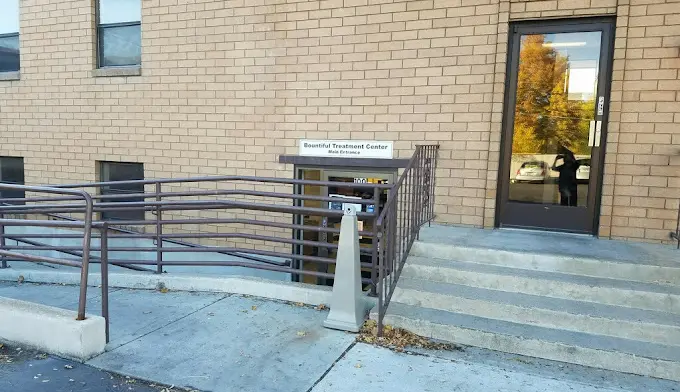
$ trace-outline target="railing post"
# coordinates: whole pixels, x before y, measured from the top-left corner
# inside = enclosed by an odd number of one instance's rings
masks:
[[[398,250],[401,245],[401,239],[399,234],[402,230],[400,228],[400,224],[403,226],[405,219],[403,215],[403,208],[400,212],[400,202],[399,198],[404,199],[405,191],[396,187],[392,190],[393,197],[397,198],[391,207],[393,211],[389,211],[388,221],[389,233],[387,241],[388,241],[388,254],[387,259],[389,262],[387,265],[387,274],[391,275],[394,270],[395,262],[397,256]]]
[[[378,248],[380,252],[379,255],[380,258],[378,262],[379,266],[379,272],[380,280],[377,292],[378,298],[378,309],[377,332],[377,337],[382,337],[383,333],[384,300],[385,291],[385,287],[384,282],[386,278],[385,269],[385,265],[386,253],[384,250],[385,246],[384,241],[385,236],[384,234],[384,230],[381,230],[378,235]],[[384,225],[384,222],[381,223]]]
[[[2,221],[4,218],[4,214],[0,212],[0,249],[5,249],[6,245],[5,231],[5,227],[3,223],[2,225]],[[0,256],[0,269],[4,269],[8,268],[6,256]]]
[[[411,210],[411,218],[409,230],[411,236],[417,235],[419,228],[419,204],[420,185],[420,159],[421,147],[417,145],[414,157],[415,163],[412,168],[413,172],[413,178],[409,185],[411,189],[409,200],[409,207]],[[408,251],[408,246],[406,248]]]
[[[82,249],[82,260],[80,286],[80,294],[78,310],[77,320],[84,320],[87,297],[87,288],[89,267],[91,240],[93,212],[93,202],[91,196],[84,191],[82,195],[85,200],[86,205],[84,221],[84,235]]]
[[[435,152],[436,151],[434,147],[429,147],[427,154],[427,159],[425,162],[425,173],[427,181],[425,185],[427,194],[427,225],[432,227],[432,217],[434,214],[434,190],[432,186],[434,174],[434,165],[433,160]]]
[[[678,212],[676,224],[676,231],[675,235],[677,242],[677,249],[680,249],[680,204],[678,206]],[[679,202],[680,203],[680,199]],[[1,214],[0,216],[1,218]]]
[[[423,146],[418,150],[418,178],[417,201],[416,206],[418,214],[418,219],[416,223],[417,227],[415,228],[416,232],[416,239],[419,240],[420,236],[420,229],[424,222],[424,213],[426,209],[425,204],[425,159],[426,155],[427,147]]]
[[[436,185],[437,183],[437,173],[438,163],[439,151],[439,147],[438,145],[435,149],[434,156],[432,180],[432,212],[433,218],[434,220],[435,212],[436,195],[437,189]]]
[[[160,203],[156,206],[156,252],[157,274],[162,274],[163,270],[162,260],[163,258],[162,243],[162,225],[161,223],[162,215]],[[156,194],[156,201],[159,202],[162,200],[161,193],[161,183],[157,181],[155,190]]]
[[[372,239],[372,256],[371,279],[372,284],[370,294],[375,296],[377,292],[377,286],[379,277],[378,270],[378,219],[380,215],[380,203],[381,189],[375,186],[373,195],[374,207]]]
[[[109,292],[108,287],[108,224],[104,223],[101,229],[100,244],[100,259],[102,299],[102,308],[101,310],[102,316],[105,320],[105,329],[106,343],[109,343],[110,339],[109,328],[109,300],[108,296]]]

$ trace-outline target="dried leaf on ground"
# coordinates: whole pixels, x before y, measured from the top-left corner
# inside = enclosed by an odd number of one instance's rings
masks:
[[[368,320],[363,326],[357,337],[357,341],[389,348],[401,351],[408,347],[420,348],[438,350],[460,350],[460,347],[452,344],[435,342],[427,338],[419,336],[401,328],[394,328],[386,324],[383,329],[383,336],[378,337],[377,332],[377,323],[373,320]]]
[[[328,306],[325,304],[320,304],[315,307],[315,310],[320,311],[322,311],[328,309]]]
[[[169,290],[165,287],[164,287],[159,290],[161,293],[165,293],[164,294],[169,292]]]
[[[254,311],[257,310],[257,306],[255,305],[254,305],[250,308]]]
[[[362,364],[360,363],[358,363],[353,366],[356,368],[362,368]]]
[[[300,302],[295,302],[294,305],[300,307],[304,307],[305,305],[304,303]]]
[[[306,336],[307,334],[307,332],[305,331],[298,331],[297,334],[297,336],[302,337]]]

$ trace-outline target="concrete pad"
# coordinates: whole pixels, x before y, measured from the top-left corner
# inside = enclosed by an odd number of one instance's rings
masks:
[[[90,315],[84,320],[78,321],[76,312],[29,302],[0,297],[0,340],[30,346],[51,353],[80,360],[86,360],[103,352],[105,348],[105,321],[102,317]]]
[[[144,290],[112,289],[109,296],[110,330],[110,341],[107,345],[107,350],[110,350],[163,327],[225,297],[225,294],[205,294],[172,292],[162,293],[156,291]],[[21,284],[0,282],[0,296],[6,297],[69,310],[77,310],[79,290],[78,286],[71,286],[25,283]],[[96,288],[88,288],[87,311],[92,314],[101,314],[101,291]]]
[[[306,391],[319,379],[331,365],[354,342],[354,335],[322,328],[322,323],[328,312],[255,298],[231,296],[149,334],[91,360],[88,364],[143,379],[156,380],[175,385],[213,391]]]
[[[107,347],[109,351],[154,331],[158,330],[172,323],[204,308],[224,298],[224,294],[190,293],[181,293],[173,292],[163,293],[156,291],[121,289],[110,294],[109,299],[110,329],[110,341]],[[92,309],[100,309],[99,302],[101,298],[92,299],[97,303]]]
[[[546,374],[531,371],[514,369],[508,370],[513,364],[506,362],[500,366],[418,355],[418,356],[396,353],[389,350],[357,343],[312,390],[312,392],[351,392],[363,390],[448,392],[452,391],[465,392],[493,391],[498,392],[590,392],[639,391],[666,392],[675,390],[674,384],[647,379],[640,377],[637,384],[622,385],[616,382],[608,382],[598,377],[576,379],[572,378],[564,379],[559,371]]]
[[[629,241],[600,239],[592,236],[539,231],[504,229],[482,229],[441,225],[433,225],[429,227],[423,227],[420,232],[420,241],[465,247],[517,252],[606,260],[612,260],[621,263],[644,264],[650,264],[658,266],[680,268],[676,246],[633,242]]]
[[[516,374],[527,374],[539,378],[558,379],[570,385],[590,385],[622,391],[676,392],[680,391],[680,382],[671,381],[583,366],[579,365],[541,359],[467,346],[461,351],[414,349],[414,353],[432,357],[446,359],[456,363],[468,363],[482,365],[496,369],[501,369]]]

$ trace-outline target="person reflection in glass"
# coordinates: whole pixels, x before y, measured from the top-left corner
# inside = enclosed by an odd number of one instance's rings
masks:
[[[577,206],[578,195],[577,184],[577,171],[580,165],[576,159],[574,153],[567,148],[563,146],[556,157],[551,170],[559,172],[558,184],[558,188],[560,195],[560,204],[563,206]],[[561,164],[558,164],[561,159]]]

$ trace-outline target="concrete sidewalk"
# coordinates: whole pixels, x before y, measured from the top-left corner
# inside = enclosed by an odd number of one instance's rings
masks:
[[[105,370],[165,384],[216,392],[245,391],[335,392],[381,389],[395,391],[449,391],[560,392],[564,391],[587,392],[640,391],[665,392],[680,391],[680,384],[469,348],[462,351],[427,351],[411,355],[363,344],[356,344],[354,335],[325,329],[321,326],[328,312],[282,302],[226,294],[175,292],[164,293],[143,290],[115,289],[110,293],[111,315],[111,341],[105,353],[91,360],[87,364]],[[0,282],[0,296],[21,299],[74,310],[77,302],[77,287],[10,283]],[[97,314],[100,306],[99,290],[92,288],[89,293],[88,311]]]

